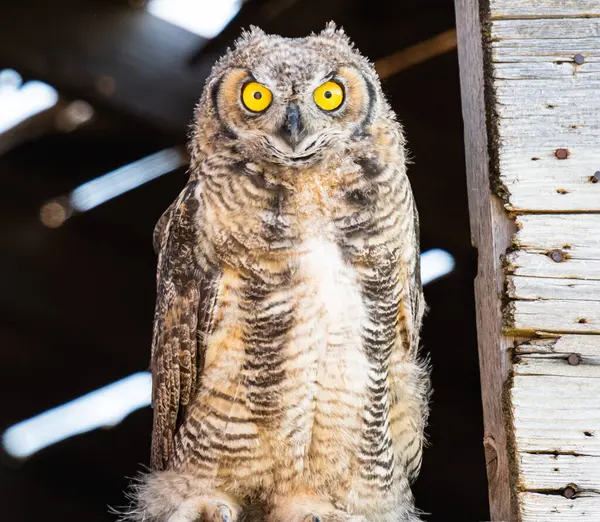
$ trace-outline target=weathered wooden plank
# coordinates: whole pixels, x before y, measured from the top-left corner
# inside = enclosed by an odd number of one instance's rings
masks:
[[[600,132],[600,121],[596,117],[600,104],[600,19],[586,19],[563,19],[497,20],[492,23],[492,40],[491,47],[498,131],[500,178],[509,195],[506,202],[507,209],[522,211],[600,211],[600,186],[590,180],[600,168],[600,150],[597,146],[597,137]],[[568,160],[557,159],[554,152],[560,148],[569,149]],[[582,55],[584,63],[576,64],[574,55]]]
[[[523,251],[511,252],[506,256],[508,272],[517,275],[535,277],[567,278],[577,279],[600,280],[600,260],[576,259],[568,259],[563,262],[555,262],[545,253],[531,253]]]
[[[562,17],[589,17],[600,16],[600,6],[597,0],[530,0],[526,1],[520,0],[490,0],[490,14],[493,19],[506,18],[539,18]]]
[[[511,300],[505,308],[505,329],[511,334],[540,334],[557,337],[529,341],[516,348],[510,397],[519,486],[518,502],[521,522],[543,522],[600,519],[600,335],[600,317],[600,214],[600,208],[600,153],[598,142],[600,127],[600,4],[597,0],[490,0],[490,43],[492,98],[495,128],[498,179],[504,187],[505,208],[519,214],[536,211],[537,215],[516,216],[517,231],[512,242],[514,251],[506,256],[506,293]],[[575,484],[575,497],[568,499],[560,493],[570,484]],[[577,215],[563,213],[586,212]]]
[[[541,300],[536,301],[513,301],[506,306],[506,324],[507,330],[516,333],[534,333],[540,331],[574,333],[600,333],[600,301],[585,301]]]
[[[565,300],[588,301],[600,301],[600,281],[596,280],[569,280],[557,278],[543,278],[516,276],[509,276],[507,279],[507,293],[509,298],[523,300]]]
[[[466,166],[471,232],[474,245],[478,250],[478,270],[475,282],[475,293],[477,316],[477,327],[484,423],[484,443],[492,520],[514,520],[516,516],[516,507],[511,490],[511,480],[505,420],[502,399],[509,366],[508,350],[513,340],[503,335],[501,303],[497,296],[501,293],[503,285],[503,272],[501,258],[510,243],[513,227],[502,206],[502,202],[491,193],[489,181],[490,175],[490,161],[486,114],[484,70],[484,54],[479,2],[468,0],[455,0],[462,106],[465,134]]]
[[[551,357],[536,354],[532,355],[527,355],[517,356],[513,368],[514,375],[544,375],[562,377],[587,378],[600,379],[600,367],[598,359],[583,359],[576,365],[569,364],[567,355],[559,357],[555,356]]]
[[[520,453],[518,457],[518,463],[520,474],[520,488],[527,490],[539,490],[559,491],[570,485],[574,485],[578,491],[584,490],[590,492],[600,493],[600,458],[591,456],[554,455]]]
[[[518,453],[526,452],[570,454],[600,456],[600,379],[545,375],[515,375],[510,393],[515,441],[515,448]]]
[[[527,492],[519,494],[521,522],[566,522],[575,521],[579,522],[583,520],[590,522],[596,522],[600,520],[600,496],[594,493],[584,493],[580,496],[570,499],[555,494],[553,495]]]
[[[537,354],[541,356],[566,356],[572,353],[577,353],[583,357],[597,360],[596,364],[600,364],[600,336],[592,335],[571,335],[567,334],[559,337],[536,339],[532,339],[527,342],[518,345],[515,349],[515,354]]]
[[[552,215],[526,215],[518,216],[516,220],[518,229],[513,242],[517,247],[529,252],[546,253],[556,249],[563,250],[565,263],[572,259],[600,260],[600,214],[554,214]]]
[[[571,61],[573,57],[572,55],[568,61],[547,61],[529,62],[526,67],[522,64],[509,61],[505,63],[497,60],[493,65],[492,78],[496,80],[500,79],[511,80],[532,80],[536,82],[539,87],[543,87],[543,81],[561,80],[565,82],[565,91],[571,85],[576,82],[589,82],[590,88],[594,84],[597,78],[600,65],[598,62],[587,62],[575,69]]]
[[[559,39],[566,39],[576,41],[584,39],[590,39],[590,44],[598,49],[600,43],[592,40],[600,36],[600,18],[570,19],[547,19],[540,16],[534,19],[518,20],[494,20],[491,24],[494,45],[505,40],[535,40],[537,43]]]

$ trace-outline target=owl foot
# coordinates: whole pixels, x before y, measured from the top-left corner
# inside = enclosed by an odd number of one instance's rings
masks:
[[[337,509],[329,502],[303,497],[290,498],[284,502],[280,503],[273,509],[268,518],[268,522],[369,522],[364,517],[350,514],[344,511]]]
[[[183,502],[173,514],[169,517],[168,522],[235,522],[240,508],[232,502],[223,498],[215,497],[198,497]]]

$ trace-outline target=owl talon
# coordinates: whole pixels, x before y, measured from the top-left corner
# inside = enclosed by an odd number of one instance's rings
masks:
[[[232,517],[231,510],[225,505],[219,505],[213,517],[214,522],[231,522]]]

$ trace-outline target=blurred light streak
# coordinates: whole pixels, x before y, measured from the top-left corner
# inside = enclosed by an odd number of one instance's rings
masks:
[[[48,446],[78,434],[84,433],[100,427],[116,425],[135,410],[151,405],[151,372],[139,372],[63,405],[21,422],[9,428],[3,435],[3,444],[5,451],[15,458],[25,458]],[[427,284],[451,272],[455,265],[454,257],[442,249],[433,249],[423,253],[421,269],[423,285]]]
[[[8,454],[16,458],[26,458],[46,447],[73,436],[93,430],[100,427],[110,427],[118,424],[134,411],[150,404],[151,384],[151,374],[147,372],[139,372],[109,385],[89,393],[79,398],[14,425],[5,431],[2,438],[3,447]]]
[[[455,261],[453,256],[444,250],[440,249],[431,249],[421,254],[421,276],[422,284],[425,285],[452,272],[455,266]]]
[[[72,191],[69,196],[69,202],[74,211],[83,212],[87,211],[137,187],[187,164],[188,160],[183,149],[178,147],[173,147],[158,152],[117,169],[83,184]]]
[[[154,16],[208,39],[213,38],[221,32],[238,12],[241,6],[241,0],[150,0],[147,5],[148,12]]]
[[[10,69],[0,70],[0,135],[37,114],[53,107],[59,102],[59,96],[56,90],[49,85],[38,81],[29,81],[22,85],[22,77],[15,71]]]

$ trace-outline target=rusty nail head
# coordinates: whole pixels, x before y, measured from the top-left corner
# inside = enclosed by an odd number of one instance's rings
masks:
[[[553,261],[557,263],[561,262],[564,260],[564,256],[562,251],[560,250],[554,250],[550,252],[550,256]]]
[[[585,64],[585,57],[581,54],[579,53],[574,55],[574,62],[578,65],[582,65],[584,62]]]
[[[576,366],[580,364],[581,360],[581,358],[579,354],[575,353],[571,353],[568,357],[567,360],[568,364],[572,366]]]
[[[592,179],[591,179],[593,183],[598,183],[600,180],[600,171],[596,171],[592,177]]]
[[[562,148],[560,148],[555,151],[555,156],[559,159],[564,160],[562,159],[567,159],[569,155],[569,153],[568,149]]]
[[[576,491],[574,487],[572,486],[567,486],[563,491],[563,495],[565,498],[570,499],[574,497],[576,493]]]

